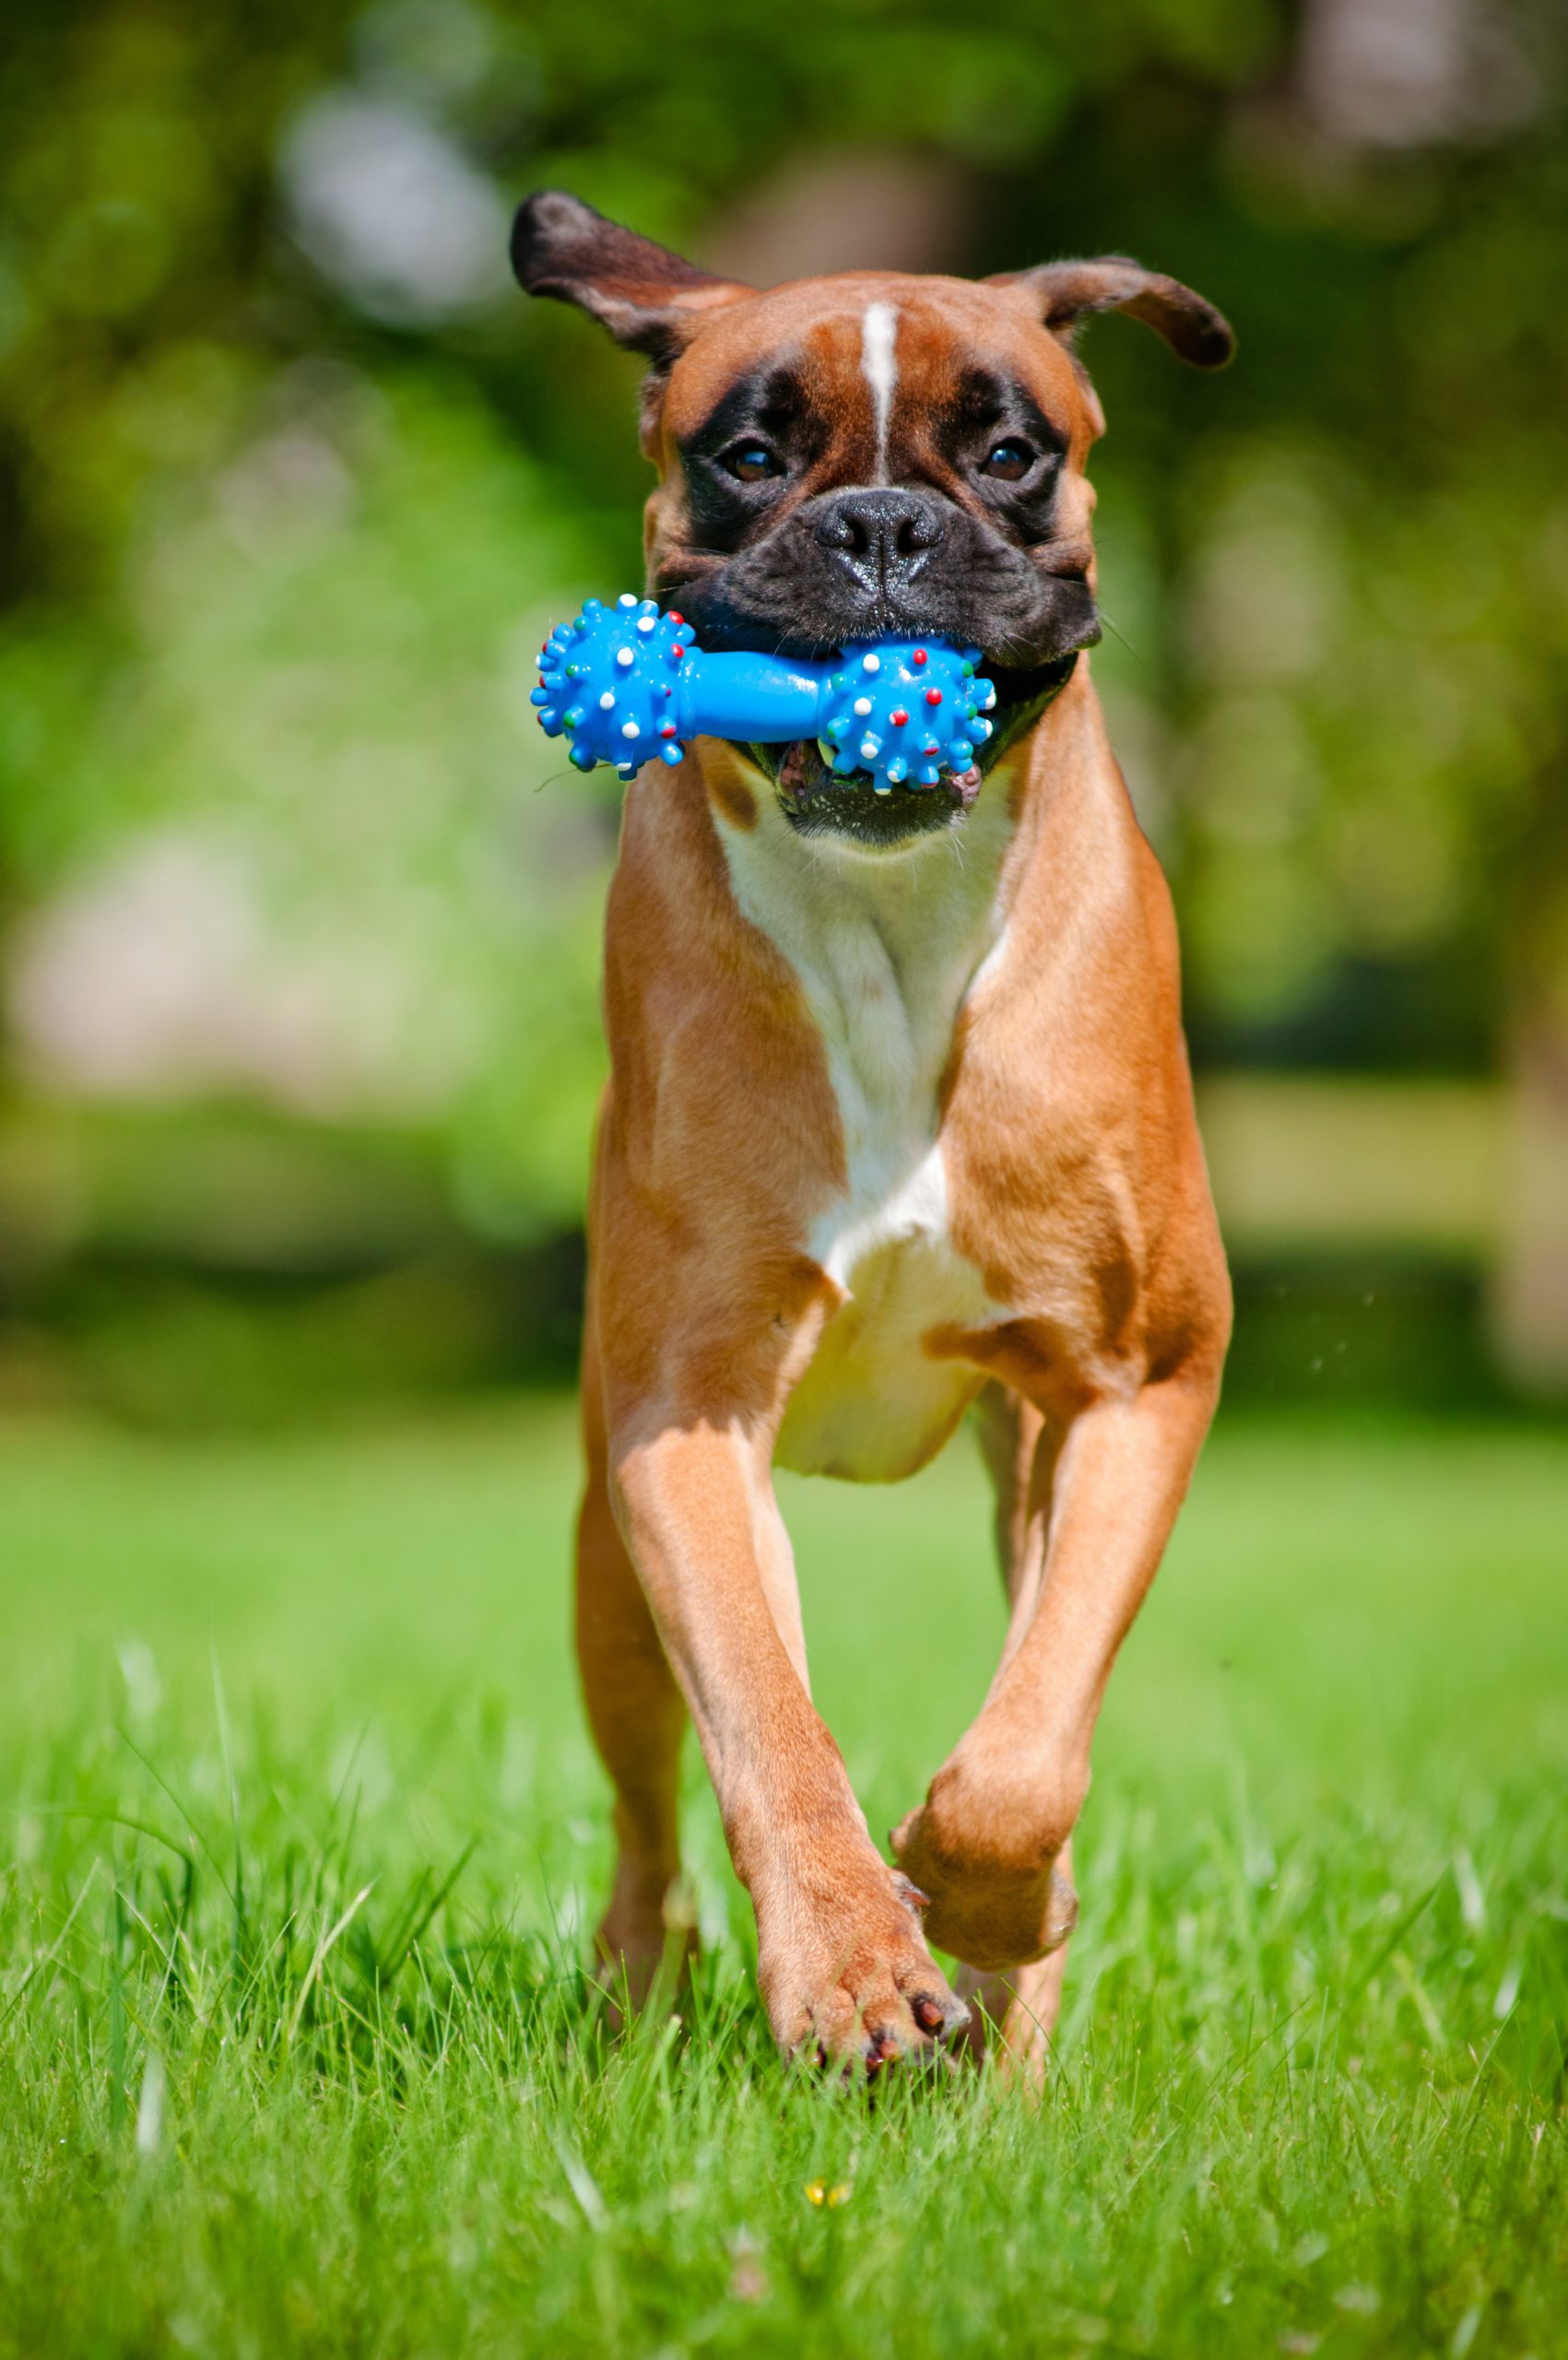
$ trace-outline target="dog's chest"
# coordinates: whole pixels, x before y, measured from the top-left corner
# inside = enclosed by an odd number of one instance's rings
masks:
[[[829,1207],[803,1220],[803,1244],[844,1292],[791,1398],[777,1446],[779,1462],[800,1470],[872,1481],[902,1478],[925,1462],[947,1438],[980,1381],[969,1366],[931,1353],[926,1339],[947,1327],[974,1327],[1002,1315],[974,1268],[951,1244],[948,1178],[938,1125],[938,1095],[961,1009],[1003,955],[996,886],[1008,830],[1003,796],[983,797],[960,834],[935,837],[898,855],[872,856],[799,844],[778,814],[748,832],[724,830],[733,889],[745,914],[767,932],[796,971],[820,1036],[841,1125],[847,1186]]]

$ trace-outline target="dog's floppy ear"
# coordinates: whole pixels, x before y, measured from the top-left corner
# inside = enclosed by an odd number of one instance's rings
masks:
[[[1221,313],[1194,290],[1170,277],[1147,270],[1127,257],[1107,256],[1091,259],[1058,261],[1020,271],[995,275],[985,283],[1025,290],[1036,301],[1044,327],[1070,341],[1073,329],[1085,315],[1114,309],[1143,321],[1165,340],[1178,357],[1194,367],[1209,370],[1226,366],[1235,351],[1235,335]]]
[[[584,202],[562,191],[544,191],[525,200],[515,215],[510,256],[518,280],[529,293],[575,303],[601,324],[619,344],[645,354],[658,367],[667,367],[700,327],[704,314],[754,291],[708,273],[659,245],[606,218]]]

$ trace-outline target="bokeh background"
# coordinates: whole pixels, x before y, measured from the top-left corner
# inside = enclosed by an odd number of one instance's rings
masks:
[[[510,205],[554,183],[719,268],[760,281],[866,263],[983,272],[1070,252],[1126,251],[1195,283],[1237,323],[1241,358],[1221,380],[1187,375],[1134,325],[1099,323],[1084,342],[1112,422],[1097,461],[1106,641],[1093,660],[1137,803],[1178,894],[1202,1113],[1241,1304],[1230,1403],[1547,1407],[1568,1392],[1568,471],[1567,170],[1562,17],[1519,0],[1124,0],[1099,9],[845,0],[753,6],[312,0],[7,0],[0,112],[0,1401],[195,1431],[348,1418],[572,1371],[587,1135],[600,1076],[596,939],[617,815],[615,783],[563,772],[526,704],[541,624],[640,575],[634,363],[568,311],[523,300],[504,265]]]
[[[1562,0],[0,0],[0,2360],[188,2353],[939,2354],[1088,2352],[1519,2360],[1560,2350],[1568,2232],[1562,2026],[1568,2020],[1568,113]],[[688,2012],[610,2050],[581,1968],[609,1873],[609,1809],[574,1693],[567,1611],[585,1154],[603,1063],[595,981],[619,790],[563,766],[527,703],[543,625],[639,578],[638,366],[584,321],[508,283],[510,206],[555,183],[720,269],[761,281],[868,262],[979,272],[1118,249],[1190,280],[1236,322],[1240,358],[1210,381],[1116,318],[1083,336],[1111,422],[1095,461],[1106,639],[1092,659],[1133,794],[1177,894],[1200,1110],[1239,1298],[1226,1400],[1162,1574],[1112,1682],[1076,1870],[1083,1898],[1050,2106],[1009,2111],[987,2081],[884,2091],[875,2114],[779,2080],[751,1988],[750,1921],[695,1747],[687,1749],[684,1849],[705,1952]],[[902,1817],[986,1690],[1003,1617],[977,1457],[965,1441],[894,1493],[784,1480],[819,1697],[875,1832]]]

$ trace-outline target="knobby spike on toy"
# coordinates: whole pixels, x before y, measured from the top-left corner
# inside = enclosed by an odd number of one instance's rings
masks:
[[[582,771],[609,763],[627,780],[654,757],[678,764],[688,741],[702,734],[762,744],[816,738],[824,762],[840,778],[867,771],[878,794],[937,786],[945,773],[964,777],[993,727],[994,686],[976,672],[982,651],[933,638],[850,645],[831,660],[799,660],[744,652],[703,653],[679,614],[624,593],[611,607],[591,598],[574,620],[553,630],[542,652],[533,702],[547,735],[566,738],[571,761]]]

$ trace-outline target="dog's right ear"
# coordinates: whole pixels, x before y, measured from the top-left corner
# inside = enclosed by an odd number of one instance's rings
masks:
[[[529,293],[575,303],[601,324],[619,344],[645,354],[657,368],[667,368],[701,327],[704,315],[755,291],[737,283],[720,278],[600,215],[584,202],[562,191],[542,191],[525,201],[515,216],[511,241],[512,266],[520,283]]]

